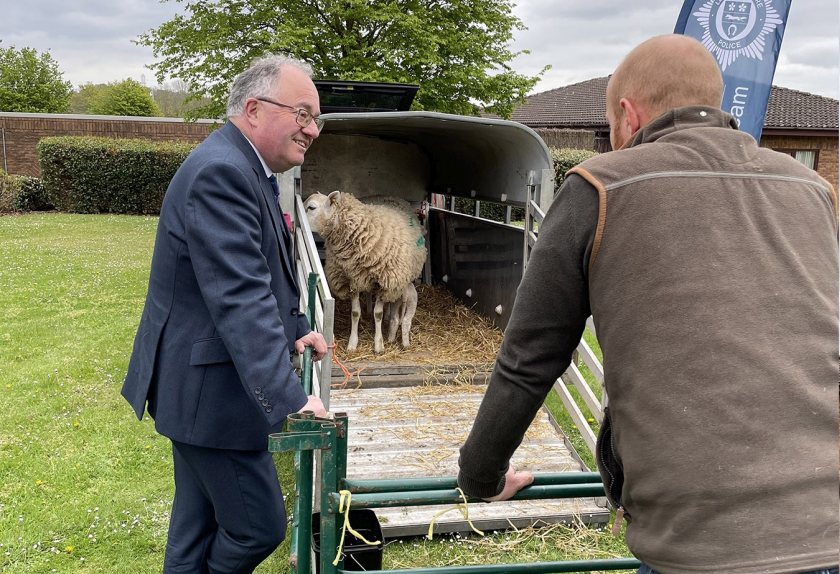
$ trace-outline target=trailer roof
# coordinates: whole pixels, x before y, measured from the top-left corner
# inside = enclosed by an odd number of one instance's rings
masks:
[[[325,122],[321,135],[361,136],[411,143],[422,149],[430,165],[429,191],[491,201],[523,205],[527,199],[527,189],[530,173],[534,172],[534,183],[541,183],[543,171],[552,169],[551,155],[545,143],[530,127],[512,121],[420,111],[407,112],[353,113],[336,113],[322,114]]]

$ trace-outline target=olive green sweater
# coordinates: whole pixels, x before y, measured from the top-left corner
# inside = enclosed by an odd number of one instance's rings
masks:
[[[509,459],[554,381],[565,369],[591,312],[604,354],[609,410],[599,442],[599,467],[613,502],[627,510],[627,543],[635,555],[661,573],[786,573],[838,564],[838,282],[836,194],[824,180],[788,156],[758,147],[750,136],[735,129],[731,117],[715,108],[676,109],[652,121],[625,149],[591,159],[572,170],[548,214],[526,271],[483,404],[461,454],[459,482],[469,495],[488,497],[500,492]]]

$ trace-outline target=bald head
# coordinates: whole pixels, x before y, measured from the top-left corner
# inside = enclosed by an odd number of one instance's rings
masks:
[[[613,121],[621,118],[626,111],[621,99],[631,102],[641,112],[642,124],[673,108],[694,105],[719,107],[723,90],[722,77],[714,57],[701,43],[690,37],[678,34],[654,37],[640,44],[627,55],[610,78],[607,89],[607,114],[612,127]]]

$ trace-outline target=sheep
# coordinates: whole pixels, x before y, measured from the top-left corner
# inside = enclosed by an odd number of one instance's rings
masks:
[[[334,191],[327,196],[317,193],[310,195],[304,203],[307,218],[313,231],[321,234],[326,246],[326,273],[328,283],[336,298],[351,299],[351,331],[347,347],[350,352],[358,347],[358,323],[361,313],[359,293],[372,293],[375,298],[374,311],[375,334],[374,351],[379,355],[385,350],[381,327],[385,303],[396,303],[398,308],[389,318],[389,341],[394,341],[397,325],[402,325],[402,341],[404,348],[409,346],[409,329],[417,302],[417,295],[413,282],[421,273],[427,253],[422,230],[415,215],[384,205],[365,205],[351,194]]]
[[[410,202],[402,198],[392,196],[380,195],[371,195],[356,198],[361,202],[367,205],[382,205],[410,213],[414,213],[415,209]]]
[[[425,202],[410,202],[406,199],[392,196],[382,195],[371,195],[357,198],[364,204],[375,205],[383,205],[397,209],[416,216],[421,225],[421,228],[425,238],[427,231],[421,224],[425,221],[426,215],[426,207]]]
[[[401,340],[403,348],[408,348],[410,345],[409,333],[412,321],[416,311],[418,301],[418,297],[416,289],[413,283],[409,283],[405,288],[401,299],[395,302],[388,303],[385,314],[389,321],[388,342],[394,342],[395,340],[398,327],[401,327],[401,332],[402,336]]]
[[[386,304],[384,310],[384,318],[389,323],[387,342],[394,342],[398,328],[402,326],[402,344],[404,348],[409,347],[409,331],[417,307],[417,292],[413,285],[407,286],[401,301]],[[419,205],[414,204],[403,198],[385,195],[358,196],[359,201],[368,205],[384,205],[418,217],[422,224],[423,218],[423,211]],[[372,303],[369,293],[366,308],[370,311]],[[422,232],[426,237],[426,229],[421,227]]]

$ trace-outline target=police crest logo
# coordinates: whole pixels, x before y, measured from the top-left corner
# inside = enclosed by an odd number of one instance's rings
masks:
[[[783,21],[773,5],[773,0],[708,0],[693,15],[703,30],[701,41],[719,62],[722,71],[742,56],[762,60],[766,44],[766,36],[774,31]]]

